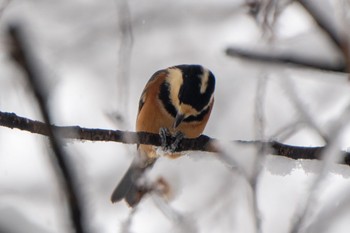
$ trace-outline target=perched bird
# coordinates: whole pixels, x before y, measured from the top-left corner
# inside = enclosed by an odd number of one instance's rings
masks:
[[[157,71],[150,79],[143,90],[139,103],[138,114],[136,124],[136,131],[141,132],[160,133],[163,142],[168,133],[177,138],[174,143],[175,145],[170,145],[172,152],[176,150],[176,144],[184,137],[189,138],[195,138],[201,135],[208,121],[214,102],[215,77],[211,71],[199,65],[178,65]],[[147,168],[152,167],[158,156],[155,147],[151,145],[138,145],[138,158],[134,159],[130,167],[114,191],[111,197],[111,202],[118,202],[124,198],[128,204],[132,207],[139,203],[142,197],[148,190],[144,185],[140,184],[140,178]],[[179,153],[170,153],[169,156],[175,158],[179,156]]]

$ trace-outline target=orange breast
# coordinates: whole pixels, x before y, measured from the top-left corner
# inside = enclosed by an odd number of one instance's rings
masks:
[[[143,105],[139,111],[136,123],[136,131],[140,132],[140,131],[144,132],[159,133],[160,128],[167,128],[170,132],[174,133],[173,125],[175,120],[173,116],[170,115],[162,105],[161,100],[158,99],[159,94],[160,86],[164,81],[166,74],[165,74],[155,79],[149,81],[149,82],[146,86],[142,97],[144,101]],[[176,130],[182,132],[186,138],[195,138],[201,135],[208,121],[213,103],[212,103],[208,112],[205,116],[202,121],[186,122],[181,123]],[[139,149],[147,154],[147,157],[155,157],[157,156],[154,150],[153,146],[145,145],[140,145]]]

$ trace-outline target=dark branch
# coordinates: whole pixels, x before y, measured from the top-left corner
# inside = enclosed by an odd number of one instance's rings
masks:
[[[161,146],[161,140],[159,135],[157,134],[142,132],[136,132],[113,130],[84,128],[77,126],[67,126],[63,127],[52,125],[51,127],[61,138],[70,139],[94,141],[119,142],[129,144],[145,144],[157,146]],[[269,142],[249,141],[234,141],[232,142],[248,145],[259,145],[264,144],[271,149],[270,153],[279,156],[281,156],[293,159],[301,159],[320,160],[322,152],[326,147],[302,147],[289,145],[273,141]],[[20,117],[13,113],[1,112],[0,110],[0,126],[11,128],[14,128],[41,135],[48,136],[48,126],[44,123],[38,121],[34,121],[23,117]],[[220,152],[219,148],[216,145],[218,141],[205,135],[202,135],[195,139],[183,139],[176,151],[195,151]],[[338,163],[350,165],[350,152],[344,152],[343,160]]]
[[[73,139],[93,141],[110,141],[131,144],[146,144],[158,146],[161,146],[161,140],[159,135],[157,134],[142,132],[133,132],[114,130],[100,129],[82,128],[78,126],[60,126],[52,125],[48,127],[45,123],[18,116],[14,113],[2,112],[0,110],[0,126],[4,126],[10,128],[14,128],[45,136],[49,136],[49,127],[50,128],[63,139]],[[192,139],[184,139],[178,149],[178,151],[195,150],[199,150],[211,152],[217,152],[214,147],[207,144],[213,140],[206,136],[203,135],[196,140]]]
[[[12,25],[9,29],[9,35],[13,44],[12,53],[14,59],[19,67],[22,68],[25,73],[34,94],[38,102],[40,110],[45,122],[40,124],[41,129],[45,130],[46,134],[49,138],[50,144],[55,155],[57,166],[54,162],[54,167],[60,168],[57,171],[57,176],[64,178],[62,179],[63,188],[66,190],[67,200],[69,204],[70,213],[74,227],[77,233],[85,233],[82,217],[81,199],[79,197],[78,186],[72,168],[69,163],[68,157],[64,150],[62,149],[58,135],[51,126],[51,117],[49,113],[47,102],[46,103],[47,97],[44,92],[43,82],[44,80],[41,76],[31,54],[30,47],[27,43],[27,39],[24,34],[22,28],[17,25]]]
[[[326,61],[317,61],[305,58],[299,57],[289,54],[271,54],[268,52],[260,52],[258,51],[231,47],[231,48],[226,49],[226,55],[233,57],[238,57],[242,58],[266,63],[285,64],[298,66],[306,68],[316,69],[320,70],[337,72],[348,73],[349,66],[350,60],[349,50],[349,46],[346,39],[336,28],[320,11],[318,7],[314,1],[306,0],[297,0],[304,8],[314,20],[317,25],[330,39],[330,40],[335,46],[341,54],[342,58],[334,64],[332,64]]]
[[[308,0],[298,0],[298,1],[310,15],[314,20],[319,27],[321,29],[327,34],[332,41],[338,48],[342,48],[344,42],[339,34],[335,29],[335,26],[330,23],[316,7],[316,4],[320,4],[318,3],[312,3],[312,1]]]
[[[322,70],[326,71],[341,72],[346,72],[347,68],[344,62],[339,62],[333,65],[325,62],[315,61],[307,59],[300,57],[295,57],[291,55],[287,54],[272,54],[265,52],[254,51],[245,49],[237,48],[229,47],[231,48],[226,49],[226,55],[233,57],[238,57],[251,60],[267,63],[284,64],[294,65],[302,67]]]
[[[298,0],[298,1],[310,15],[314,20],[321,30],[323,30],[333,43],[339,50],[343,56],[344,60],[344,66],[345,72],[349,71],[350,58],[349,49],[349,44],[347,39],[345,35],[342,34],[330,20],[327,20],[325,16],[320,12],[318,8],[319,3],[316,3],[309,0]]]

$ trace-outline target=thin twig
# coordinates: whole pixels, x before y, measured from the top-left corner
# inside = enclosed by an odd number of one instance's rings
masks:
[[[307,0],[298,0],[298,1],[310,15],[321,30],[323,30],[333,43],[342,55],[342,59],[335,64],[331,64],[326,61],[317,61],[289,54],[272,54],[267,51],[265,52],[239,48],[231,47],[226,49],[226,55],[233,57],[239,57],[244,59],[248,59],[265,63],[286,64],[298,66],[306,68],[316,69],[326,71],[338,72],[347,73],[349,68],[347,64],[350,64],[349,44],[347,40],[346,35],[344,35],[328,20],[326,18],[318,8],[317,3],[313,3],[313,1]]]
[[[341,152],[338,151],[340,137],[347,123],[350,116],[350,104],[343,113],[341,118],[333,125],[327,138],[328,143],[324,150],[323,150],[321,154],[322,162],[318,175],[310,187],[310,191],[306,198],[305,205],[302,207],[300,215],[296,217],[296,222],[292,225],[291,230],[292,233],[298,233],[305,232],[304,229],[306,227],[306,223],[315,207],[315,204],[320,194],[321,186],[329,173],[330,166],[333,162],[338,160],[341,156]]]
[[[121,232],[126,233],[132,233],[131,227],[133,222],[133,218],[137,212],[138,210],[138,206],[133,207],[135,208],[131,208],[131,211],[130,211],[126,220],[122,222],[121,227]]]
[[[260,212],[258,204],[258,183],[263,166],[263,163],[268,153],[268,149],[265,144],[260,144],[257,149],[253,173],[250,182],[252,188],[253,196],[253,206],[255,217],[257,232],[260,233],[262,232],[262,221]],[[265,129],[264,106],[264,102],[266,95],[267,79],[266,75],[262,75],[258,81],[256,93],[255,104],[255,120],[256,138],[258,138],[263,141],[265,137]]]
[[[329,230],[336,221],[349,211],[350,205],[350,190],[348,186],[347,186],[337,191],[339,192],[332,196],[319,212],[319,213],[315,220],[307,227],[306,231],[312,233],[317,233],[330,232]]]
[[[62,181],[69,205],[70,215],[74,227],[77,233],[82,233],[86,232],[83,222],[83,215],[80,195],[79,195],[76,178],[73,173],[72,167],[69,164],[67,155],[61,146],[57,132],[51,127],[51,117],[49,113],[48,106],[46,101],[47,97],[44,92],[43,83],[42,85],[43,80],[37,67],[34,63],[31,55],[30,48],[27,43],[23,30],[19,25],[11,25],[9,28],[9,34],[13,44],[13,54],[16,58],[17,63],[23,70],[26,73],[29,83],[38,102],[40,110],[45,122],[41,125],[45,125],[46,133],[49,138],[50,144],[55,155],[56,161],[60,170],[55,169],[57,172],[58,176],[63,178]],[[57,167],[55,163],[54,165],[55,168]]]
[[[323,132],[312,118],[304,105],[300,99],[296,92],[295,87],[287,75],[284,72],[283,76],[286,78],[282,79],[285,84],[284,86],[293,103],[295,107],[298,111],[300,115],[301,121],[306,123],[310,127],[314,129],[322,138],[325,142],[327,146],[322,152],[321,156],[323,159],[319,174],[313,183],[309,188],[310,191],[306,198],[305,204],[300,207],[300,215],[297,215],[294,223],[291,228],[291,232],[296,233],[302,232],[302,230],[305,226],[305,223],[314,207],[319,193],[320,187],[324,179],[328,173],[330,164],[337,160],[334,158],[341,153],[337,150],[339,135],[343,128],[345,123],[348,122],[343,118],[348,119],[350,113],[349,106],[343,114],[342,113],[342,118],[334,125],[330,133]]]
[[[153,193],[152,197],[155,204],[158,208],[164,215],[166,217],[174,224],[175,228],[174,232],[179,232],[194,233],[198,232],[196,224],[196,221],[189,216],[181,213],[176,210],[169,205],[163,197],[156,193]]]
[[[128,112],[127,101],[129,89],[129,85],[130,67],[133,43],[132,20],[128,0],[116,0],[115,2],[117,5],[117,12],[119,24],[119,29],[121,42],[120,43],[118,55],[117,76],[117,89],[119,105],[118,110],[118,119],[123,123],[129,123],[124,121],[128,118],[120,113]]]
[[[295,89],[295,86],[288,74],[289,73],[283,72],[279,75],[285,77],[282,79],[280,79],[283,84],[283,88],[288,95],[289,99],[293,102],[292,103],[299,114],[300,121],[315,130],[318,134],[324,141],[327,145],[327,141],[328,139],[326,133],[321,130],[321,129],[313,119],[313,118],[309,112],[308,109],[303,102],[300,96]]]

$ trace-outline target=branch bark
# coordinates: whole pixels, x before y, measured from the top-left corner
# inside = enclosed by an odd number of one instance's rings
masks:
[[[85,128],[78,126],[59,126],[53,125],[49,126],[45,123],[18,116],[14,113],[4,112],[0,112],[0,125],[8,128],[24,130],[25,131],[45,136],[49,136],[48,129],[50,127],[62,138],[67,139],[78,140],[114,142],[129,144],[145,144],[157,146],[161,146],[161,140],[158,134],[143,132],[136,132],[115,130],[92,128]],[[326,146],[314,147],[304,147],[285,144],[275,141],[264,142],[260,141],[249,141],[235,140],[231,143],[240,143],[248,146],[255,145],[257,146],[262,144],[270,149],[270,154],[284,157],[296,160],[298,159],[317,160],[322,160],[321,155]],[[200,137],[193,139],[183,139],[176,151],[201,151],[217,153],[221,150],[217,147],[218,140],[202,134]],[[350,152],[343,152],[344,156],[342,160],[338,163],[349,165],[350,167]]]

